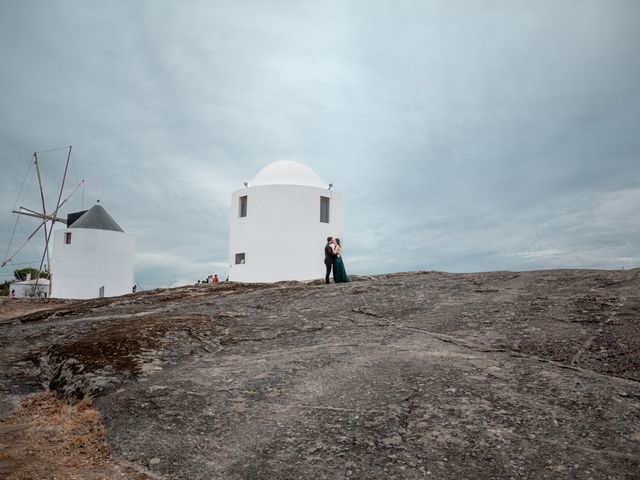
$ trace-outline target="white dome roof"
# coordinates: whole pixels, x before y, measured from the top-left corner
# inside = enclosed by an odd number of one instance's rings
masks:
[[[293,161],[276,161],[262,168],[248,186],[269,185],[299,185],[319,187],[325,187],[327,186],[313,170],[306,165]]]

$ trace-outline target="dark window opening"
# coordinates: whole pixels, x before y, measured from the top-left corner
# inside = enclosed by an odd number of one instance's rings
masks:
[[[64,241],[65,244],[71,244],[71,239],[72,233],[70,232],[65,232],[65,236]]]
[[[247,215],[247,196],[243,196],[238,199],[240,200],[239,207],[239,216],[242,217],[246,217]]]
[[[235,255],[235,264],[245,264],[245,253],[238,253],[236,254]]]
[[[329,223],[330,213],[330,198],[328,197],[321,197],[320,200],[320,222],[327,223]]]

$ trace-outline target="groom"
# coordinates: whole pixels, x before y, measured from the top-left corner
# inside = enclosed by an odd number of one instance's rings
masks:
[[[325,279],[327,285],[330,283],[329,279],[335,260],[336,256],[333,250],[333,245],[335,241],[333,237],[327,237],[327,243],[324,249],[325,257],[324,261],[326,268],[326,275]]]

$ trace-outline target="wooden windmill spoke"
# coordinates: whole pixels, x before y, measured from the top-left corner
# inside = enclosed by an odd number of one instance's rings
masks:
[[[59,203],[58,207],[52,212],[52,216],[57,216],[57,212],[75,193],[82,185],[84,181],[83,179],[82,181],[77,184],[73,190],[63,201]],[[56,217],[56,221],[66,224],[66,220]]]
[[[12,209],[12,213],[38,218],[49,221],[56,222],[66,223],[66,220],[55,216],[55,212],[51,215],[43,215],[42,213],[31,210],[21,206],[19,211],[13,210]]]
[[[27,245],[27,244],[36,234],[42,227],[44,225],[45,221],[43,221],[26,240],[15,250],[13,254],[6,259],[0,266],[0,267],[4,267],[6,264],[10,263],[13,258],[14,257],[20,252],[23,247]]]
[[[66,225],[67,220],[57,216],[60,209],[75,193],[84,181],[78,183],[70,194],[66,198],[62,199],[71,155],[72,147],[69,146],[62,179],[55,207],[52,211],[47,212],[43,185],[38,156],[36,151],[33,155],[33,162],[36,170],[40,195],[42,212],[40,212],[20,206],[19,210],[13,210],[12,212],[18,214],[40,219],[42,221],[33,232],[1,265],[4,266],[11,261],[34,236],[42,229],[44,230],[44,236],[45,244],[40,263],[39,271],[42,271],[45,259],[50,270],[50,263],[49,246],[56,222],[60,222]],[[39,276],[37,276],[34,288],[37,288]],[[49,296],[51,293],[51,286],[49,286]],[[47,222],[51,222],[50,226]]]
[[[54,215],[55,215],[60,207],[60,203],[62,196],[66,179],[67,172],[70,159],[72,146],[69,146],[69,149],[67,158],[64,171],[63,177],[58,197],[56,204],[56,207],[54,211]],[[52,221],[55,222],[55,220]]]
[[[57,212],[75,193],[82,185],[82,182],[79,182],[71,193],[59,204],[58,208],[49,215],[43,215],[42,213],[31,210],[21,206],[19,210],[13,210],[12,213],[41,219],[43,221],[36,229],[13,253],[13,254],[4,261],[1,266],[3,267],[10,262],[35,235],[43,226],[45,221],[54,221],[62,223],[66,225],[67,221],[63,218],[57,217]]]
[[[45,198],[42,184],[41,177],[37,155],[37,153],[34,153],[34,161],[36,169],[37,176],[41,199],[43,216],[47,215],[46,209]],[[45,256],[47,260],[47,265],[50,265],[49,250],[49,239],[50,235],[48,231],[47,224],[46,220],[42,223],[44,223],[44,227],[45,247],[40,264],[39,271],[41,271],[43,267]],[[53,224],[51,229],[53,231]]]

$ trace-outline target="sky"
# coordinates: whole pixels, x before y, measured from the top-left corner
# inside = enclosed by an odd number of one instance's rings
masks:
[[[231,194],[273,160],[293,160],[306,164],[344,196],[343,254],[349,274],[370,274],[419,270],[460,272],[560,268],[634,268],[640,265],[640,2],[633,0],[410,0],[138,1],[7,0],[0,2],[0,251],[2,259],[37,227],[37,220],[22,217],[16,227],[15,206],[39,207],[39,193],[30,166],[34,152],[38,151],[48,202],[55,204],[67,151],[50,149],[73,145],[66,195],[80,179],[85,183],[62,209],[63,215],[100,202],[125,231],[136,236],[136,283],[143,289],[191,283],[215,273],[224,279],[228,268],[227,244]],[[43,242],[41,234],[0,271],[0,281],[12,278],[13,269],[39,264]]]

